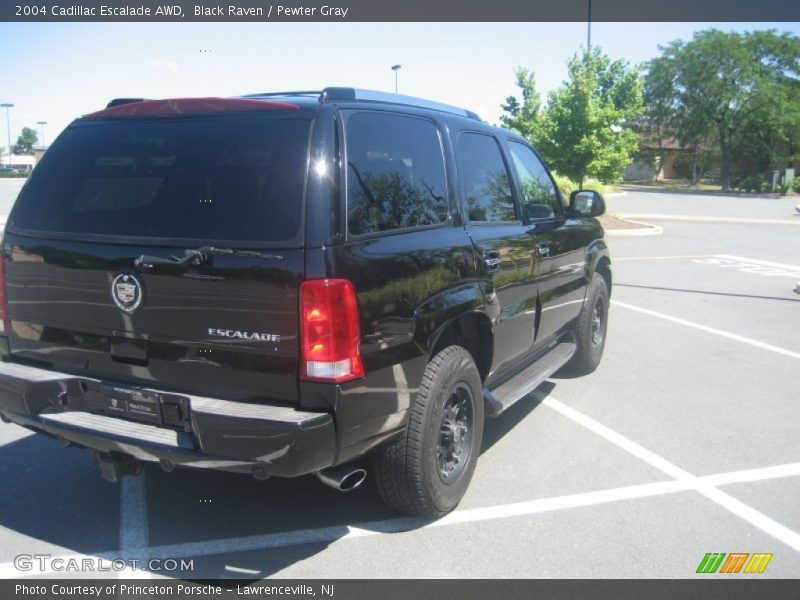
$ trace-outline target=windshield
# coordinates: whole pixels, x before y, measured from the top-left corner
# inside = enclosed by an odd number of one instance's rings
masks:
[[[108,121],[97,124],[82,124],[68,128],[51,148],[26,185],[11,216],[11,227],[23,230],[70,234],[177,239],[276,242],[294,240],[299,231],[307,160],[310,118],[290,117],[206,118]]]

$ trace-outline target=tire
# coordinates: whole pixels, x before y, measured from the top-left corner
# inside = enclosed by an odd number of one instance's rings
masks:
[[[569,372],[578,375],[584,375],[595,371],[601,360],[606,340],[609,303],[609,291],[605,280],[601,275],[596,273],[588,287],[586,301],[573,331],[577,346],[575,353],[566,366]]]
[[[407,428],[403,435],[389,445],[378,449],[373,456],[374,478],[382,500],[391,508],[402,513],[428,518],[438,518],[453,510],[461,500],[471,480],[480,451],[484,418],[482,385],[477,368],[470,354],[461,346],[449,346],[440,352],[428,363],[418,392],[411,403]],[[454,461],[457,454],[461,460]]]

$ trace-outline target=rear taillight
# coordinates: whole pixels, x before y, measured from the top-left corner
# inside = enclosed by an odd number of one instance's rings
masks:
[[[8,325],[8,316],[7,293],[6,278],[5,259],[0,255],[0,335],[6,335],[9,328]]]
[[[359,352],[360,336],[359,318],[354,288],[351,282],[343,279],[317,279],[303,281],[300,286],[300,319],[301,353],[300,379],[312,381],[343,382],[363,377],[365,373]]]

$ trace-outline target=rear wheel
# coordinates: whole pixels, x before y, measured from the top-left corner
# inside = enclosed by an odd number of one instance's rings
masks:
[[[407,429],[401,437],[391,444],[376,451],[373,460],[375,479],[381,497],[390,508],[412,515],[431,518],[440,517],[454,509],[465,493],[474,471],[480,449],[483,430],[483,407],[482,386],[478,371],[470,354],[460,346],[451,346],[441,351],[428,363],[418,392],[412,402]]]
[[[576,374],[587,374],[593,372],[597,367],[601,360],[605,344],[608,320],[609,292],[605,279],[597,272],[588,287],[586,301],[573,331],[577,345],[577,350],[567,365],[569,371]]]

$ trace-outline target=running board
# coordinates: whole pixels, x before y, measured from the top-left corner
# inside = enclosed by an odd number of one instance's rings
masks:
[[[561,342],[526,368],[493,389],[484,388],[484,411],[486,417],[497,417],[515,403],[530,393],[571,359],[576,350],[576,344],[571,342]]]

